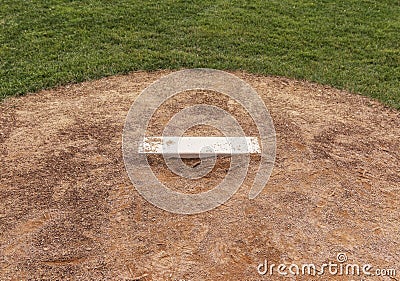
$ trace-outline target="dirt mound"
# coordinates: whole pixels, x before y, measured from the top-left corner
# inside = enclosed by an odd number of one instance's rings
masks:
[[[255,280],[281,277],[276,271],[262,276],[257,272],[257,266],[265,261],[276,264],[293,264],[337,262],[337,253],[345,253],[352,264],[371,264],[374,269],[400,269],[400,194],[400,114],[366,98],[315,84],[281,78],[256,76],[244,73],[233,73],[252,85],[263,99],[273,118],[277,135],[277,158],[271,178],[263,192],[253,201],[246,197],[256,170],[251,169],[241,189],[223,205],[209,212],[191,216],[171,214],[155,207],[142,198],[131,184],[125,170],[121,149],[122,130],[127,112],[138,94],[148,85],[169,72],[161,71],[151,73],[137,72],[59,88],[8,100],[0,104],[0,189],[0,280],[40,280],[44,279],[99,280]],[[179,189],[188,185],[167,172],[160,159],[150,159],[157,176]],[[219,166],[212,171],[219,176],[201,179],[205,185],[215,184],[230,159],[220,159]],[[229,102],[205,95],[186,100],[207,101],[229,109]],[[162,126],[162,117],[182,101],[167,103],[153,131]],[[354,277],[324,273],[323,279],[348,280]],[[252,132],[251,123],[245,131]],[[195,188],[187,187],[193,192],[200,192]],[[316,279],[307,275],[301,278]]]

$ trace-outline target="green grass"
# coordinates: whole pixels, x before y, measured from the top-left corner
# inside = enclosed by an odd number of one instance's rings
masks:
[[[396,0],[255,0],[251,1],[205,0],[200,1],[172,0],[143,1],[131,0],[85,0],[81,1],[65,0],[34,0],[30,1],[2,0],[0,4],[0,99],[62,84],[81,81],[134,70],[174,69],[200,67],[223,69],[242,69],[255,73],[293,77],[331,85],[375,98],[394,108],[400,109],[400,1]]]

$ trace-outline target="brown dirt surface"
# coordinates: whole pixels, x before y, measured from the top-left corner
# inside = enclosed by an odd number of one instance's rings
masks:
[[[252,157],[248,177],[235,195],[218,208],[197,215],[177,215],[158,209],[140,196],[128,178],[122,158],[122,132],[127,112],[135,99],[146,86],[170,72],[160,71],[151,73],[139,72],[71,85],[7,100],[0,104],[0,280],[270,280],[283,279],[279,274],[260,276],[256,268],[262,262],[294,264],[337,262],[337,253],[346,253],[349,263],[370,264],[376,269],[395,268],[400,275],[400,113],[369,99],[325,86],[282,78],[257,76],[241,72],[233,73],[252,85],[263,99],[273,119],[277,135],[277,156],[272,176],[261,194],[252,201],[247,198],[260,159]],[[231,112],[242,125],[246,134],[255,135],[254,125],[240,106],[212,92],[182,93],[162,106],[153,119],[149,131],[157,135],[170,116],[186,106],[197,103],[215,104]],[[168,171],[162,158],[148,157],[156,176],[173,189],[190,193],[202,192],[216,185],[229,167],[229,157],[220,158],[211,173],[192,184]],[[292,276],[289,280],[361,280],[363,276],[326,275],[320,276]],[[194,128],[192,134],[219,134],[209,128]],[[367,280],[398,280],[399,277],[374,277]],[[195,161],[188,160],[188,165],[196,165]]]

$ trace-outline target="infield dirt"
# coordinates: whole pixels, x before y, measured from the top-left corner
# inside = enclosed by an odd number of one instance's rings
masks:
[[[248,176],[239,191],[223,205],[213,210],[195,215],[177,215],[158,209],[140,196],[130,181],[125,170],[121,152],[122,132],[127,112],[135,99],[146,86],[169,72],[160,71],[151,73],[139,72],[71,85],[7,100],[0,104],[0,280],[245,280],[284,279],[276,273],[272,276],[259,276],[256,267],[266,259],[271,263],[280,264],[325,263],[336,262],[337,253],[346,253],[349,263],[370,264],[375,268],[394,268],[400,271],[400,113],[369,99],[325,86],[283,78],[258,76],[240,72],[232,72],[253,86],[264,101],[273,119],[277,136],[277,157],[271,178],[261,194],[254,201],[246,198],[257,169],[258,157],[252,157]],[[254,124],[243,108],[223,96],[204,91],[182,93],[165,103],[155,114],[148,132],[157,135],[172,115],[187,106],[197,103],[214,104],[232,113],[248,135],[256,135]],[[181,179],[168,170],[160,157],[150,157],[149,161],[156,175],[172,189],[194,194],[212,188],[221,180],[229,167],[229,157],[220,158],[210,174],[193,182]],[[219,134],[209,128],[194,128],[187,135]],[[334,276],[325,274],[322,280],[351,280],[353,276]],[[315,280],[314,276],[297,276],[301,280]],[[375,275],[367,280],[383,280]],[[189,165],[197,164],[194,159]]]

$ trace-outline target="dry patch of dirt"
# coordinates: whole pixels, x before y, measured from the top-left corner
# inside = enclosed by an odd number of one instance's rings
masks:
[[[126,115],[133,101],[144,88],[169,72],[160,71],[151,73],[137,72],[63,87],[17,98],[8,99],[0,105],[0,280],[264,280],[257,272],[257,266],[266,259],[271,263],[314,263],[318,265],[336,260],[337,253],[346,253],[350,263],[370,264],[377,268],[396,268],[400,275],[400,114],[366,98],[311,83],[280,78],[257,76],[239,72],[233,73],[252,85],[262,97],[272,116],[277,134],[277,157],[272,176],[262,193],[254,200],[247,199],[258,159],[253,157],[248,176],[240,190],[222,206],[206,213],[191,216],[171,214],[155,207],[142,198],[131,184],[124,168],[121,149],[122,131]],[[248,135],[254,135],[254,126],[243,109],[214,93],[201,92],[182,95],[168,102],[157,112],[149,131],[157,135],[170,116],[189,104],[202,103],[218,105],[236,115]],[[229,159],[221,158],[211,173],[193,185],[168,171],[162,159],[154,157],[150,161],[157,177],[177,190],[197,193],[213,186],[221,180],[229,164]],[[348,280],[353,277],[323,275],[324,280]],[[206,132],[193,129],[193,134]],[[316,279],[304,275],[303,280]],[[276,272],[272,279],[279,279]],[[383,280],[376,276],[369,279]]]

